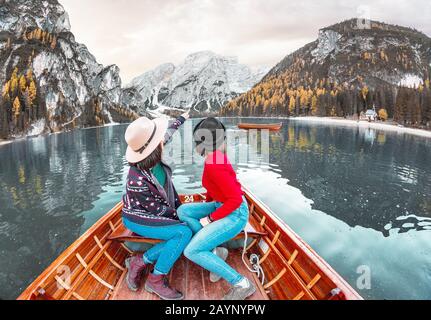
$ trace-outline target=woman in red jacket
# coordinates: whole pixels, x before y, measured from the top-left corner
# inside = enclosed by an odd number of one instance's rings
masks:
[[[178,215],[181,221],[186,222],[195,235],[184,251],[185,256],[192,261],[211,272],[210,281],[215,282],[223,278],[233,286],[223,300],[244,300],[254,294],[256,289],[253,283],[235,270],[226,263],[228,253],[227,249],[218,247],[236,237],[246,227],[249,217],[248,205],[239,182],[226,154],[226,129],[220,121],[214,118],[209,118],[199,122],[194,131],[194,137],[197,152],[205,157],[205,165],[202,180],[203,187],[207,190],[207,203],[187,204],[181,206],[178,210]]]

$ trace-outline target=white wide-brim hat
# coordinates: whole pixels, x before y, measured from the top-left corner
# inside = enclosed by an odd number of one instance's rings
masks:
[[[129,163],[136,164],[147,158],[160,144],[164,140],[168,126],[168,120],[161,118],[151,120],[145,117],[142,117],[130,124],[125,133],[125,139],[128,145],[126,153],[126,159]]]

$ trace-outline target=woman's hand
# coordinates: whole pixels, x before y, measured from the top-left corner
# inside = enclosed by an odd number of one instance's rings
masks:
[[[211,225],[211,222],[208,217],[205,217],[201,219],[200,222],[203,227],[205,227],[209,225],[210,223]]]
[[[190,113],[191,109],[189,109],[189,110],[181,115],[184,119],[188,120],[190,117]]]

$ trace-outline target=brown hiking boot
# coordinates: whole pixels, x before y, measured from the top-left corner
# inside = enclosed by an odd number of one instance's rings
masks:
[[[147,265],[144,262],[142,256],[135,256],[128,258],[125,263],[126,263],[126,267],[128,270],[128,272],[126,276],[126,282],[130,290],[135,292],[139,290],[141,283],[142,278],[145,273]]]
[[[149,275],[145,284],[145,290],[149,292],[149,293],[153,293],[159,296],[163,300],[184,300],[184,295],[180,292],[170,287],[169,282],[167,276],[163,275],[159,275],[149,274]]]

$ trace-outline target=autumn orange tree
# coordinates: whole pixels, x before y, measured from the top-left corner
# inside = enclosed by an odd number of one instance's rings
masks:
[[[23,72],[20,72],[16,66],[12,71],[9,80],[8,78],[2,88],[2,100],[0,104],[0,125],[1,123],[0,134],[2,137],[6,137],[12,132],[21,132],[27,129],[31,124],[38,117],[45,115],[38,103],[38,92],[36,80],[33,75],[33,71],[29,68]],[[8,125],[5,124],[7,121]]]
[[[388,119],[388,114],[386,110],[387,109],[381,108],[383,109],[380,109],[378,113],[379,117],[382,121],[387,121]]]

